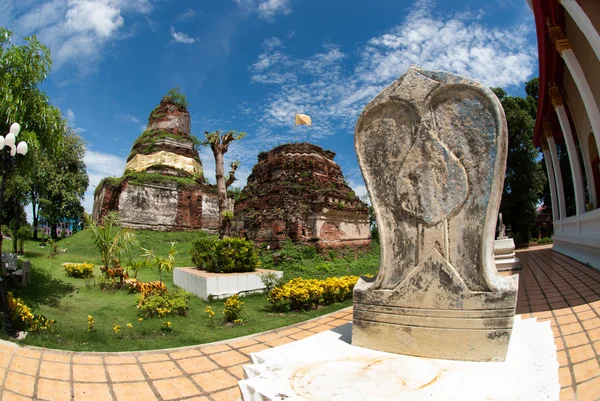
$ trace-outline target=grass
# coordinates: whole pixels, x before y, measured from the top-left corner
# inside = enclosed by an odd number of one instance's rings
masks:
[[[78,351],[128,351],[158,349],[200,344],[248,335],[301,322],[351,305],[351,300],[310,311],[279,313],[272,311],[264,293],[243,297],[247,318],[245,324],[232,326],[222,324],[223,301],[207,302],[193,296],[190,302],[190,309],[187,317],[177,316],[138,320],[137,295],[124,290],[108,292],[100,290],[92,279],[80,279],[67,277],[62,264],[66,262],[90,262],[95,264],[94,273],[96,278],[101,277],[99,254],[92,242],[88,230],[59,241],[59,248],[65,250],[51,257],[51,246],[40,248],[38,242],[28,241],[25,247],[25,257],[32,261],[32,283],[25,289],[14,289],[14,293],[33,309],[33,314],[42,314],[57,321],[52,331],[48,333],[30,335],[21,343],[42,347]],[[374,250],[356,259],[347,255],[345,259],[325,260],[331,256],[327,254],[325,259],[301,248],[295,249],[290,245],[281,250],[284,260],[274,268],[284,271],[285,278],[300,277],[322,277],[348,274],[375,273],[379,264],[378,251]],[[154,249],[157,254],[166,255],[173,241],[177,243],[176,267],[192,266],[190,251],[192,240],[206,234],[198,231],[170,232],[136,231],[139,246]],[[157,269],[140,271],[138,278],[143,281],[159,280]],[[209,304],[215,312],[215,327],[211,327],[209,319],[203,310]],[[163,274],[163,281],[169,289],[174,289],[172,273]],[[265,253],[262,257],[264,267],[273,267],[273,257]],[[95,331],[87,331],[87,315],[92,315],[95,321]],[[172,331],[167,334],[160,329],[165,321],[171,321]],[[5,240],[3,246],[4,250],[11,249],[11,240]],[[114,323],[122,328],[118,335],[113,330]],[[136,250],[133,255],[139,257],[140,251]],[[127,323],[133,325],[131,329],[126,327]]]

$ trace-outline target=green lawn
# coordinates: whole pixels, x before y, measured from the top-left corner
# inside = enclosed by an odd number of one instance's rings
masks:
[[[306,312],[277,313],[272,311],[265,294],[244,297],[247,319],[243,325],[229,326],[221,323],[223,301],[215,301],[209,304],[217,314],[215,328],[211,327],[204,310],[209,303],[192,296],[188,317],[147,318],[139,323],[136,305],[137,295],[124,290],[103,293],[92,281],[67,277],[62,266],[64,262],[90,262],[95,264],[94,273],[96,278],[101,276],[99,255],[86,230],[59,242],[60,253],[51,257],[51,247],[39,247],[39,242],[26,242],[25,257],[32,261],[32,283],[25,289],[14,289],[14,293],[32,307],[34,314],[42,314],[57,321],[51,333],[31,334],[21,343],[51,348],[80,351],[127,351],[157,349],[199,344],[248,335],[304,321],[351,305],[351,300]],[[312,277],[321,277],[344,274],[375,273],[379,265],[378,250],[373,251],[357,258],[348,256],[338,259],[333,255],[325,255],[327,260],[311,253],[288,256],[284,250],[284,261],[274,267],[284,271],[287,279],[295,276]],[[204,234],[200,232],[169,232],[135,231],[141,247],[154,249],[158,254],[167,255],[171,242],[177,242],[176,267],[192,266],[189,250],[193,240]],[[155,269],[141,271],[137,279],[144,281],[158,280],[158,273]],[[87,331],[87,315],[93,315],[96,331]],[[172,273],[163,274],[163,280],[169,289],[173,288]],[[164,321],[172,322],[172,333],[162,333],[161,327]],[[273,268],[273,259],[265,254],[262,258],[264,267]],[[11,250],[11,240],[5,240],[3,246],[4,251]],[[113,333],[113,323],[122,328],[119,334]],[[127,323],[133,325],[131,329],[126,327]]]

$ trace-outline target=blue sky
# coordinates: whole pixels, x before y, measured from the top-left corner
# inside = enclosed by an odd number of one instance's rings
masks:
[[[353,148],[353,130],[359,112],[380,90],[404,73],[411,64],[455,72],[474,78],[490,86],[501,86],[511,94],[522,95],[524,82],[538,74],[537,53],[533,16],[525,0],[467,0],[463,1],[401,0],[55,0],[49,1],[3,0],[0,5],[0,25],[14,31],[14,41],[34,33],[51,49],[54,68],[42,87],[86,142],[87,150],[85,160],[90,178],[90,186],[83,206],[91,212],[93,190],[101,178],[108,175],[121,176],[132,143],[143,130],[150,112],[170,88],[179,86],[188,98],[193,133],[201,138],[206,130],[233,129],[247,132],[248,136],[231,147],[225,161],[241,160],[237,186],[244,185],[259,152],[283,143],[309,141],[336,152],[346,178],[359,195],[366,193]],[[206,176],[214,183],[214,163],[209,149],[199,149]],[[313,116],[313,127],[294,127],[294,113],[304,113]]]

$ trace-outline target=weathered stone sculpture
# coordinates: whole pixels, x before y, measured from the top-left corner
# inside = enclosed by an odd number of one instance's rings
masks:
[[[433,358],[481,361],[504,361],[512,329],[517,289],[517,276],[505,277],[498,276],[494,263],[494,245],[495,223],[502,193],[507,151],[507,131],[504,113],[498,100],[489,89],[469,79],[448,73],[427,71],[412,66],[405,75],[396,80],[367,105],[359,118],[355,132],[355,145],[359,162],[375,212],[381,240],[381,267],[375,279],[360,279],[354,290],[353,345],[384,351]]]

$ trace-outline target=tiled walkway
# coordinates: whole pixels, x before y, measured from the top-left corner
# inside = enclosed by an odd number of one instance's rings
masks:
[[[242,339],[235,339],[217,344],[151,352],[86,354],[18,347],[11,343],[0,342],[0,400],[84,400],[88,401],[113,400],[137,400],[141,401],[164,400],[201,400],[205,401],[236,400],[239,396],[237,382],[242,376],[242,365],[249,363],[250,353],[294,341],[344,324],[351,320],[351,307],[308,322]],[[592,401],[600,400],[600,273],[544,247],[518,253],[523,266],[517,312],[525,317],[535,316],[540,320],[551,320],[557,344],[557,356],[560,364],[561,400]]]

